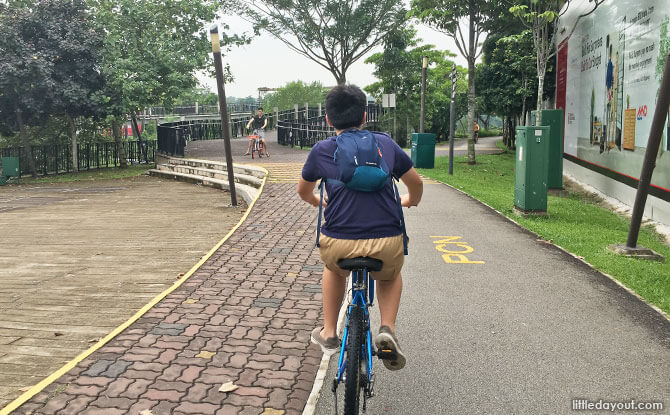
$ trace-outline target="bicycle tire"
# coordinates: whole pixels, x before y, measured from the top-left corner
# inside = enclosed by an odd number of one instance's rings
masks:
[[[359,415],[361,384],[361,372],[364,325],[364,314],[363,309],[359,306],[354,306],[349,317],[349,324],[347,346],[346,377],[345,384],[344,415]]]
[[[258,154],[259,158],[262,158],[263,156],[263,149],[264,147],[262,142],[260,142],[258,148]]]

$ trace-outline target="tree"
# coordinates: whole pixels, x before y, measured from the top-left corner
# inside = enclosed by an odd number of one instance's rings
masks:
[[[55,0],[39,0],[35,2],[0,4],[0,30],[3,34],[0,45],[0,88],[3,92],[0,98],[0,117],[5,125],[5,131],[19,131],[31,174],[36,174],[27,127],[45,125],[51,115],[60,116],[68,120],[72,142],[73,165],[76,169],[77,154],[75,117],[94,115],[100,107],[103,82],[99,72],[101,38],[91,28],[89,16],[82,0],[59,1]]]
[[[538,83],[537,102],[536,108],[538,112],[536,118],[536,125],[541,126],[541,118],[542,100],[546,70],[549,60],[556,54],[556,36],[558,29],[558,19],[569,9],[572,0],[517,0],[518,4],[511,7],[510,12],[519,17],[522,23],[531,31],[536,52],[536,66]],[[591,8],[578,16],[568,34],[567,39],[571,36],[580,20],[594,12],[605,0],[589,0]]]
[[[122,117],[129,115],[134,119],[139,111],[149,106],[159,104],[171,108],[184,91],[193,89],[198,83],[194,75],[197,70],[211,68],[211,46],[205,26],[216,19],[220,6],[209,0],[160,0],[146,1],[124,0],[89,0],[94,5],[96,26],[105,36],[102,70],[107,82],[108,112],[118,150],[122,151],[120,129]],[[248,42],[247,36],[227,35],[228,26],[220,28],[221,47],[225,48]],[[135,131],[140,139],[139,131]]]
[[[418,125],[421,73],[417,69],[423,56],[428,56],[431,66],[427,71],[426,104],[426,131],[434,132],[439,136],[446,136],[449,120],[449,108],[451,85],[449,78],[454,62],[448,59],[452,55],[447,52],[438,51],[431,45],[418,45],[420,40],[416,38],[416,30],[411,27],[399,28],[385,39],[383,52],[374,54],[364,61],[375,65],[374,75],[380,80],[364,88],[380,101],[382,93],[396,93],[396,116],[405,122],[399,125],[396,141],[402,146],[406,144],[410,130]],[[461,76],[458,91],[460,97],[466,88]],[[458,110],[464,107],[456,105]]]
[[[485,102],[488,110],[502,116],[505,120],[503,140],[508,147],[513,147],[514,139],[514,128],[517,124],[517,119],[521,120],[525,119],[526,110],[525,105],[526,99],[532,97],[537,87],[534,65],[534,51],[530,32],[525,32],[521,34],[506,36],[497,34],[489,36],[484,46],[483,63],[477,66],[477,83],[481,100]]]
[[[269,112],[276,106],[280,111],[284,110],[293,109],[295,103],[301,105],[306,102],[310,105],[317,105],[324,102],[327,90],[320,82],[316,81],[310,84],[304,83],[301,81],[288,82],[285,86],[279,88],[273,93],[266,96],[263,100],[262,106]]]
[[[297,0],[293,1],[277,0],[239,0],[242,16],[273,35],[294,51],[318,64],[332,73],[338,84],[346,84],[346,73],[350,66],[373,48],[381,43],[387,34],[404,23],[406,15],[400,0],[362,0],[354,1],[334,0]]]
[[[72,171],[78,171],[77,124],[75,120],[79,117],[98,117],[102,112],[104,80],[99,71],[102,49],[102,36],[94,31],[90,23],[90,17],[83,0],[62,1],[58,0],[41,1],[34,9],[36,19],[41,20],[47,25],[46,39],[52,55],[56,54],[53,66],[52,76],[54,88],[54,100],[49,113],[64,116],[68,124],[71,139],[72,159]]]
[[[479,42],[480,37],[484,34],[489,20],[496,17],[501,7],[500,2],[495,0],[412,0],[411,14],[430,26],[450,36],[455,42],[460,53],[468,61],[468,164],[475,164],[474,137],[475,107],[475,62],[481,54],[481,46]],[[462,20],[467,20],[468,35],[466,40],[461,25]]]
[[[217,105],[218,99],[217,94],[205,88],[199,86],[189,90],[183,91],[175,100],[174,104],[177,106],[181,106],[194,105],[195,102],[197,102],[201,105],[209,105],[213,106]]]

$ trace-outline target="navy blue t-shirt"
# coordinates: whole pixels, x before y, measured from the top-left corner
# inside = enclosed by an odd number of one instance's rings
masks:
[[[328,197],[328,203],[324,213],[325,221],[321,229],[323,234],[333,238],[342,239],[367,239],[389,237],[402,234],[402,230],[395,193],[391,182],[379,192],[362,192],[353,190],[341,185],[337,185],[326,181],[326,190]],[[335,136],[320,142],[312,148],[304,165],[302,172],[303,179],[311,183],[323,178],[330,179],[338,179],[338,170],[333,157],[337,145]],[[399,178],[412,168],[413,164],[410,158],[387,134],[374,132],[379,143],[383,157],[391,173],[395,178]]]

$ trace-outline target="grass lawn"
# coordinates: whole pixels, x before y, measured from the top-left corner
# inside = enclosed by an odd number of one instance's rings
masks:
[[[155,164],[143,164],[130,166],[125,169],[114,167],[97,169],[85,170],[75,173],[60,174],[56,175],[55,174],[33,178],[29,176],[23,176],[20,180],[21,184],[57,183],[81,181],[85,181],[111,179],[118,179],[138,176],[145,174],[147,170],[155,167]],[[16,184],[16,180],[12,180],[12,184]]]
[[[477,165],[469,166],[465,157],[454,157],[454,176],[448,175],[448,157],[436,157],[435,169],[418,169],[421,174],[451,185],[491,206],[529,230],[579,256],[599,270],[612,276],[666,313],[670,313],[670,247],[664,242],[664,238],[648,226],[641,230],[638,244],[664,255],[666,259],[665,263],[622,257],[606,249],[611,243],[625,244],[629,226],[629,220],[597,205],[589,195],[571,192],[568,197],[548,196],[548,217],[523,217],[514,213],[514,174],[515,154],[510,152],[499,155],[476,155]]]

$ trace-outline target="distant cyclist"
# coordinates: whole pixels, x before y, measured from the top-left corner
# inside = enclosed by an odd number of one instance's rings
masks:
[[[478,123],[475,121],[474,126],[474,143],[476,143],[478,142],[479,134],[480,127]]]
[[[267,143],[264,139],[264,130],[267,125],[267,117],[263,113],[263,107],[258,107],[257,114],[251,117],[246,126],[248,130],[253,123],[253,134],[258,135],[264,146],[265,152],[268,157],[270,156],[268,149]],[[244,155],[249,155],[251,151],[252,141],[250,139],[247,151]]]

